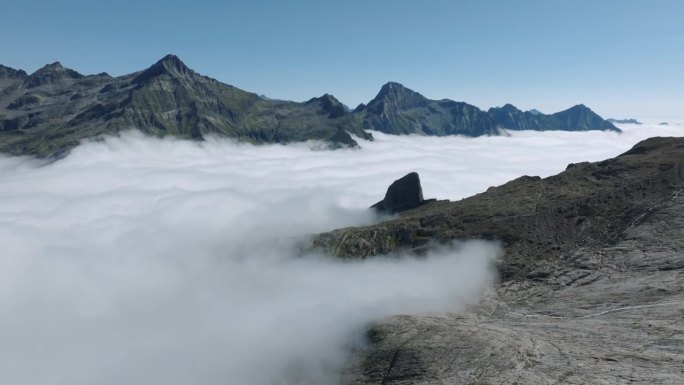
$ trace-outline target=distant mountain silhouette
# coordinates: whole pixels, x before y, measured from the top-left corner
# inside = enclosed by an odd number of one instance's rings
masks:
[[[472,105],[447,99],[439,100],[431,100],[418,93],[394,81],[383,85],[377,96],[366,105],[362,104],[353,111],[361,120],[364,128],[392,134],[417,134],[443,136],[450,135],[478,136],[483,135],[499,135],[503,130],[565,130],[570,131],[605,130],[620,131],[617,127],[603,119],[586,106],[580,104],[563,111],[548,115],[535,110],[524,112],[510,104],[490,109],[486,112]]]
[[[586,106],[580,104],[563,111],[548,115],[540,113],[535,113],[528,111],[524,112],[509,103],[501,107],[490,108],[488,112],[492,118],[499,126],[508,130],[537,130],[541,131],[552,130],[580,131],[593,130],[610,130],[619,132],[620,130],[611,123],[603,119]]]
[[[382,86],[377,96],[366,105],[359,106],[354,112],[361,120],[364,128],[375,130],[391,134],[418,134],[442,136],[447,135],[464,135],[468,136],[495,135],[499,133],[495,123],[487,114],[476,107],[469,104],[446,99],[438,101],[428,99],[416,92],[409,89],[398,83],[391,82]]]
[[[616,119],[610,118],[606,120],[610,122],[610,123],[625,124],[633,124],[639,125],[643,124],[635,119]]]

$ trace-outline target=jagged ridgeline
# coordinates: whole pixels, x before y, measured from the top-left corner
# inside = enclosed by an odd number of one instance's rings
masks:
[[[457,102],[449,99],[432,100],[395,82],[391,82],[384,85],[378,95],[366,105],[360,105],[354,111],[362,121],[364,128],[392,134],[418,134],[442,136],[447,135],[463,135],[467,136],[498,135],[504,130],[567,130],[572,131],[605,130],[620,131],[617,127],[602,118],[587,107],[581,104],[551,115],[547,115],[534,110],[524,112],[509,104],[483,111],[477,107],[464,102]]]
[[[390,82],[383,86],[377,96],[366,105],[361,105],[353,111],[359,115],[365,128],[392,134],[411,134],[416,133],[441,136],[448,135],[463,135],[467,136],[498,135],[499,130],[495,121],[485,112],[474,106],[461,102],[457,102],[447,99],[438,101],[428,99],[422,95],[405,87],[398,83]]]
[[[302,103],[265,98],[201,75],[190,69],[176,56],[168,55],[145,70],[115,78],[105,73],[85,75],[64,67],[58,62],[47,65],[31,74],[0,65],[0,152],[19,155],[54,156],[69,150],[82,140],[134,129],[159,137],[169,135],[198,141],[210,135],[228,137],[252,143],[283,143],[316,140],[327,142],[331,148],[359,146],[354,137],[372,140],[372,135],[364,130],[376,130],[391,134],[455,135],[474,136],[500,134],[504,129],[567,130],[619,130],[582,105],[551,115],[521,111],[510,105],[485,111],[466,103],[449,100],[431,100],[395,82],[386,83],[375,98],[351,112],[332,95],[326,94]]]
[[[154,136],[172,135],[177,137],[200,140],[207,135],[227,136],[254,143],[282,143],[315,139],[327,141],[333,146],[355,146],[356,142],[349,134],[368,139],[372,137],[351,121],[352,117],[334,97],[327,95],[301,103],[266,99],[199,74],[189,68],[176,56],[168,55],[144,71],[114,78],[106,74],[84,76],[57,63],[50,64],[31,74],[3,67],[0,72],[0,152],[48,156],[73,147],[83,139],[135,129]]]

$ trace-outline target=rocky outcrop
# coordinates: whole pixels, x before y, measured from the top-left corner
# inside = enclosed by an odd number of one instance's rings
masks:
[[[684,261],[679,250],[684,246],[684,194],[673,194],[623,233],[616,243],[594,248],[581,248],[566,254],[553,266],[520,280],[504,280],[476,306],[465,313],[424,316],[395,316],[376,324],[369,330],[368,347],[356,355],[345,372],[347,383],[357,385],[384,384],[484,384],[501,385],[514,383],[540,385],[557,383],[578,384],[679,384],[684,367],[684,346],[681,340],[684,330],[681,320],[684,313]]]
[[[389,187],[383,199],[370,207],[381,213],[393,214],[416,208],[432,200],[424,201],[419,176],[416,172],[412,172],[393,182]]]
[[[621,156],[601,162],[571,164],[563,173],[543,179],[536,177],[524,176],[461,201],[435,201],[405,212],[395,219],[365,227],[342,229],[319,235],[313,245],[340,257],[361,258],[402,250],[420,252],[432,242],[445,243],[458,239],[477,238],[503,241],[509,251],[500,267],[502,276],[507,279],[524,277],[546,263],[555,263],[559,255],[581,247],[592,247],[616,240],[635,219],[659,202],[668,199],[681,184],[684,164],[684,138],[652,138],[638,144]]]
[[[499,240],[506,250],[498,265],[500,281],[481,303],[462,314],[395,316],[378,323],[369,330],[367,348],[357,353],[345,372],[346,384],[502,384],[597,383],[678,384],[684,371],[684,322],[684,258],[680,252],[684,246],[684,138],[651,138],[640,143],[622,155],[601,162],[572,164],[564,172],[548,178],[523,177],[458,202],[439,201],[400,214],[397,218],[372,226],[342,229],[317,236],[313,246],[343,258],[364,258],[399,250],[420,254],[433,244],[473,238]]]

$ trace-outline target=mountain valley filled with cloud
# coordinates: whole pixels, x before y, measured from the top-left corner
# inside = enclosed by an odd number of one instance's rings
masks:
[[[0,377],[9,383],[98,384],[188,383],[291,384],[334,384],[352,351],[364,347],[367,326],[390,315],[462,311],[476,302],[498,281],[493,263],[502,253],[499,243],[467,240],[435,248],[422,258],[400,255],[363,260],[338,260],[305,249],[311,235],[343,227],[370,224],[383,220],[369,209],[392,181],[413,170],[420,174],[425,198],[459,200],[523,175],[549,176],[564,170],[569,163],[603,160],[624,152],[641,140],[653,136],[682,136],[682,126],[646,124],[639,126],[621,125],[622,133],[599,131],[577,132],[515,132],[509,137],[444,137],[396,136],[374,133],[375,141],[358,140],[362,148],[319,151],[316,142],[285,145],[252,145],[211,137],[204,142],[150,138],[135,132],[84,143],[54,163],[27,157],[0,156],[0,243],[4,248],[0,274]]]

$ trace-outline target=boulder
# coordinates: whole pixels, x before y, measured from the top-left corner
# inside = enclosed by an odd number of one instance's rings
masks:
[[[419,176],[417,172],[412,172],[393,182],[388,189],[383,200],[371,206],[371,208],[375,209],[379,212],[392,214],[416,208],[425,203],[422,192]]]

